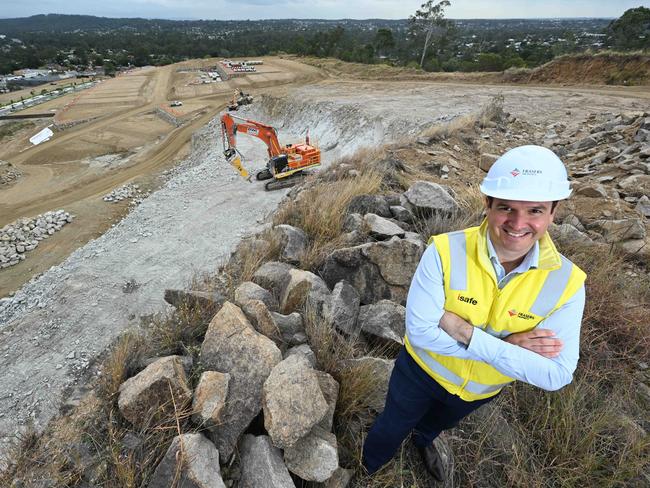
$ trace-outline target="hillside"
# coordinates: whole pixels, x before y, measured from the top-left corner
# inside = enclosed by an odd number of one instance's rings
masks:
[[[26,487],[48,480],[58,486],[146,486],[178,457],[173,447],[163,468],[158,469],[176,434],[190,434],[211,452],[206,458],[189,456],[187,460],[211,459],[218,444],[221,462],[206,464],[232,487],[254,475],[246,467],[263,465],[300,488],[335,475],[346,481],[334,486],[369,487],[422,486],[430,480],[408,446],[380,478],[368,479],[359,466],[359,448],[370,421],[382,405],[382,391],[402,334],[403,320],[386,320],[387,330],[368,320],[387,308],[389,317],[399,317],[411,274],[429,235],[478,221],[481,203],[476,187],[492,157],[518,144],[537,143],[552,147],[567,162],[577,195],[562,207],[554,233],[563,251],[589,272],[589,304],[583,328],[582,360],[572,385],[557,393],[544,393],[520,383],[506,391],[492,409],[485,409],[452,432],[445,440],[455,459],[455,485],[494,488],[506,486],[642,486],[647,479],[648,429],[647,421],[649,341],[645,308],[648,298],[648,126],[647,98],[616,95],[609,91],[511,86],[458,85],[332,78],[259,98],[240,114],[278,126],[282,140],[303,137],[306,126],[323,151],[325,164],[319,174],[287,193],[264,194],[259,183],[248,184],[225,165],[215,133],[219,122],[214,120],[194,138],[192,154],[168,181],[102,237],[92,242],[0,304],[3,374],[0,385],[9,400],[0,406],[0,439],[5,450],[18,433],[26,442],[5,461],[10,465],[0,484],[21,480]],[[161,417],[149,416],[147,402],[132,410],[120,408],[118,387],[127,380],[156,372],[172,371],[180,390],[158,390]],[[233,375],[231,381],[219,375],[217,397],[241,400],[242,409],[221,408],[215,417],[191,417],[198,412],[183,407],[209,370]],[[459,206],[452,216],[417,210],[428,205],[408,189],[436,184]],[[269,379],[277,404],[303,410],[298,398],[317,398],[318,410],[306,417],[261,404],[262,386]],[[252,143],[240,146],[252,167],[264,160],[265,149]],[[269,435],[285,449],[285,457],[270,445]],[[300,440],[320,446],[290,450]],[[318,460],[299,457],[312,452],[324,453]],[[316,310],[303,306],[309,293]],[[317,436],[304,435],[318,422]],[[296,378],[296,383],[282,383],[282,377]],[[163,297],[177,308],[165,307]]]
[[[604,85],[645,86],[650,85],[650,54],[604,53],[561,56],[535,69],[511,69],[504,72],[455,72],[451,73],[437,72],[431,73],[412,68],[393,67],[383,64],[373,64],[349,63],[332,59],[308,58],[294,58],[320,68],[335,77],[377,80],[423,80],[446,83],[474,83],[489,84],[500,83],[558,85]]]

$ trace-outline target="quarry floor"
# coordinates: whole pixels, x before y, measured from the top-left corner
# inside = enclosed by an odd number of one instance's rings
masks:
[[[99,110],[101,117],[67,130],[45,144],[27,150],[14,140],[0,155],[24,171],[22,181],[0,191],[0,225],[60,207],[78,216],[75,221],[35,250],[19,265],[0,271],[0,297],[16,292],[0,302],[0,454],[31,426],[41,430],[70,396],[82,393],[89,366],[124,330],[140,326],[142,316],[166,310],[163,289],[184,287],[198,274],[214,272],[244,235],[254,231],[279,202],[286,191],[265,193],[261,183],[244,182],[223,160],[217,116],[231,95],[232,86],[220,93],[204,94],[205,87],[189,88],[182,74],[167,66],[129,75],[143,79],[129,80],[124,91],[107,88],[65,112],[64,116],[87,117]],[[324,167],[359,148],[378,145],[417,135],[422,128],[478,109],[496,95],[504,96],[505,109],[520,119],[544,125],[560,122],[570,128],[581,125],[590,113],[646,110],[649,94],[643,91],[584,88],[555,88],[409,82],[373,82],[325,78],[314,68],[274,59],[283,75],[266,75],[257,88],[252,81],[246,88],[259,100],[239,114],[277,126],[282,143],[304,136],[307,127],[324,152]],[[129,212],[128,206],[104,203],[100,197],[127,182],[138,182],[155,192]],[[186,97],[188,122],[179,128],[167,127],[150,112],[177,96],[176,89]],[[266,149],[259,141],[241,138],[240,148],[250,169],[264,165]],[[94,157],[117,153],[128,154],[128,162],[108,168],[91,164]]]

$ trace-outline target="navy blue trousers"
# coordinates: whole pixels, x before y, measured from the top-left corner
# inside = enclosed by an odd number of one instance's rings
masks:
[[[469,402],[449,393],[424,371],[413,359],[403,347],[396,361],[389,383],[388,393],[384,410],[375,421],[368,434],[363,449],[363,463],[369,473],[373,473],[391,460],[405,438],[413,431],[413,440],[417,446],[424,447],[431,443],[442,431],[453,427],[464,417],[495,397]]]

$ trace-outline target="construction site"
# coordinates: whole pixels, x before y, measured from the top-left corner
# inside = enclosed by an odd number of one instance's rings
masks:
[[[637,186],[648,160],[643,140],[631,142],[642,130],[650,97],[646,87],[482,82],[473,77],[436,79],[360,74],[337,63],[335,72],[324,62],[266,57],[242,71],[236,63],[219,59],[194,60],[167,66],[136,69],[83,90],[19,111],[20,115],[50,114],[46,117],[0,120],[0,129],[14,127],[0,141],[0,227],[25,237],[18,258],[7,257],[0,272],[0,363],[6,372],[0,385],[7,396],[0,411],[0,472],[4,455],[20,433],[43,430],[67,399],[83,397],[87,375],[102,376],[91,367],[124,331],[139,328],[143,319],[171,308],[163,299],[164,289],[186,289],[224,264],[243,238],[269,228],[269,216],[288,195],[283,179],[345,170],[354,177],[354,162],[381,152],[386,173],[398,166],[415,175],[424,167],[434,179],[458,192],[478,183],[484,175],[482,155],[501,154],[510,147],[531,143],[554,145],[561,139],[573,158],[568,164],[581,192],[569,210],[596,220],[602,210],[589,198],[604,184],[633,175]],[[620,148],[600,174],[586,160],[608,152],[589,133],[608,125],[621,127]],[[641,197],[632,191],[619,199],[609,187],[603,191],[608,218],[631,218]],[[488,120],[474,139],[453,133],[497,105],[504,122],[500,127]],[[53,134],[35,146],[29,139],[48,127]],[[633,241],[645,247],[646,219]],[[627,153],[645,163],[620,163]],[[30,395],[18,394],[27,382],[30,386]]]

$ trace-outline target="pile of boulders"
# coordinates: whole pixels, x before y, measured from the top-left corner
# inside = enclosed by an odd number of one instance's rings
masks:
[[[40,241],[47,238],[57,232],[65,225],[73,221],[74,216],[63,210],[52,211],[47,212],[34,218],[22,218],[0,229],[0,269],[6,268],[14,265],[25,259],[25,253],[32,250],[37,247]]]
[[[15,181],[22,176],[22,173],[11,164],[10,162],[0,161],[0,185],[4,185],[9,184]]]
[[[115,189],[103,197],[104,202],[117,203],[131,198],[131,203],[136,205],[142,202],[146,195],[141,190],[139,184],[127,184]]]
[[[592,115],[580,125],[579,129],[570,130],[562,123],[549,124],[541,142],[559,155],[567,165],[572,182],[574,194],[565,207],[570,209],[569,215],[551,229],[557,240],[586,245],[613,244],[625,252],[645,260],[650,259],[650,246],[647,241],[650,212],[650,114],[645,112],[627,114],[615,113]],[[488,170],[499,155],[483,153],[478,166],[484,171]]]
[[[361,195],[348,206],[346,225],[350,240],[358,243],[332,252],[325,260],[320,275],[294,267],[308,250],[308,238],[301,229],[280,224],[240,245],[258,248],[280,244],[280,261],[265,262],[253,275],[252,280],[238,285],[231,302],[216,292],[167,290],[164,298],[174,306],[197,306],[215,311],[201,346],[199,381],[193,392],[187,379],[192,360],[174,355],[158,359],[121,385],[118,403],[122,415],[138,429],[143,427],[143,422],[172,409],[191,405],[192,421],[198,432],[177,436],[156,470],[150,486],[168,486],[175,475],[193,480],[196,486],[295,487],[295,479],[323,483],[330,487],[346,487],[353,472],[340,467],[338,440],[332,432],[339,385],[333,376],[321,370],[308,341],[306,319],[344,338],[368,344],[400,347],[404,337],[405,301],[409,284],[426,244],[411,228],[413,220],[454,212],[458,205],[442,185],[421,181],[402,194],[382,196]],[[339,365],[339,374],[367,375],[374,382],[373,393],[363,400],[367,409],[382,411],[393,361],[374,357],[349,358]],[[234,462],[238,469],[228,469],[229,476],[223,480],[220,467]]]

